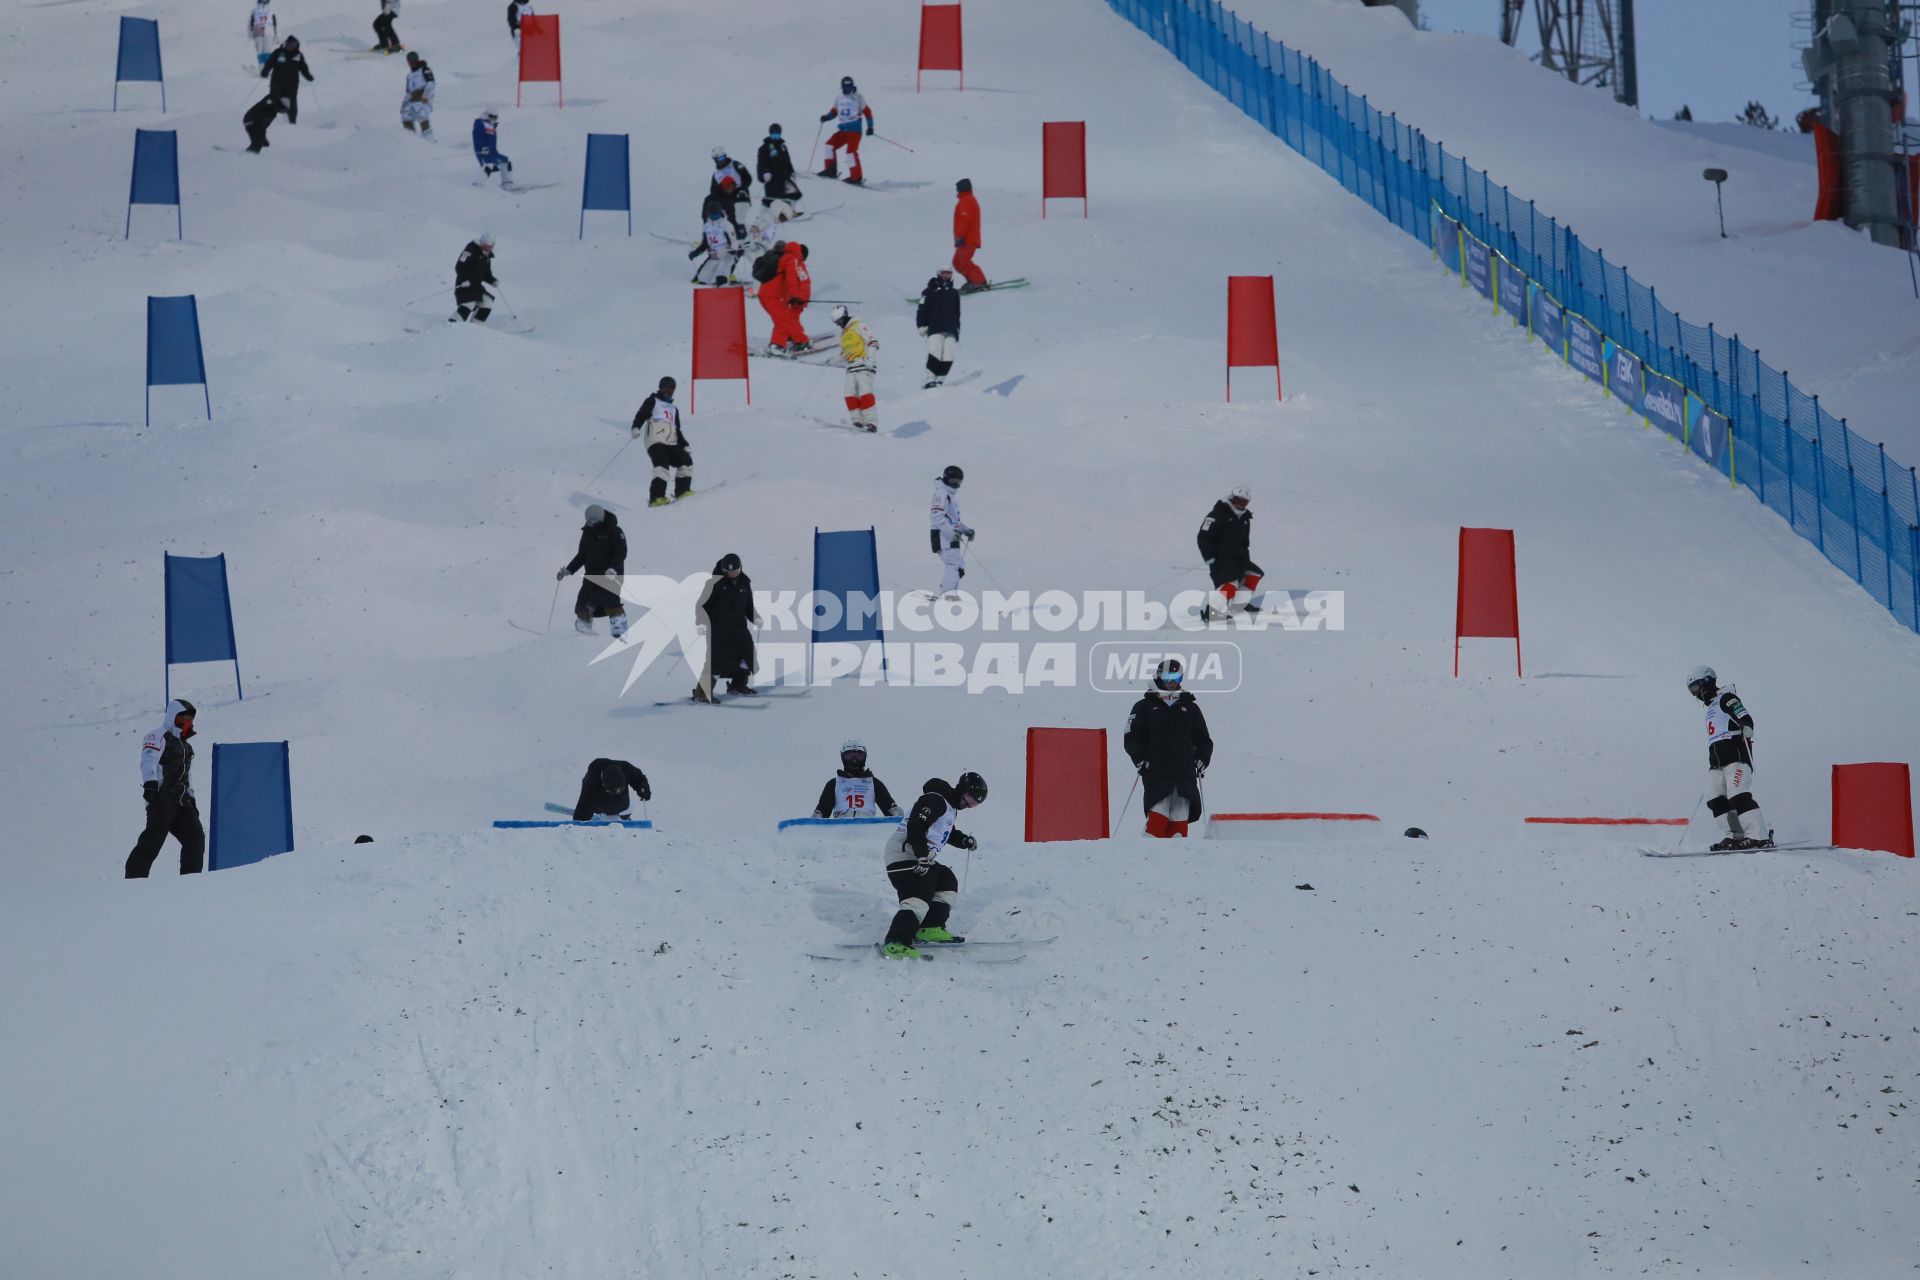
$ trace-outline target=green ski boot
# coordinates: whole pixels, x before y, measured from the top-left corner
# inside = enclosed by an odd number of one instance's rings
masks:
[[[916,941],[923,943],[954,944],[964,942],[964,938],[951,932],[943,927],[924,927],[919,929],[916,935]]]
[[[882,955],[887,958],[918,958],[919,953],[910,945],[899,943],[885,943],[882,948]]]

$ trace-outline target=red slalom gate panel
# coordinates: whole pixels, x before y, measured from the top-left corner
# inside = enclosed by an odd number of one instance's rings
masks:
[[[1282,395],[1278,350],[1273,276],[1230,276],[1228,282],[1227,401],[1231,401],[1231,371],[1237,367],[1273,367],[1276,375],[1276,396]]]
[[[743,288],[723,288],[697,288],[693,291],[691,388],[688,411],[693,412],[697,405],[697,382],[701,379],[746,381],[747,403],[752,403]]]
[[[1459,547],[1454,658],[1454,676],[1459,674],[1459,642],[1462,637],[1513,638],[1516,650],[1516,675],[1522,675],[1513,530],[1460,528]]]
[[[955,71],[960,74],[959,88],[964,91],[964,66],[961,4],[928,4],[922,6],[918,67],[916,75],[916,92],[920,91],[922,74],[929,70]]]
[[[1029,728],[1025,836],[1028,843],[1109,838],[1107,746],[1106,729]]]
[[[1085,142],[1086,127],[1083,122],[1043,122],[1043,220],[1047,215],[1047,201],[1052,198],[1081,198],[1083,202],[1083,218],[1088,216]]]
[[[1880,850],[1911,858],[1915,856],[1915,834],[1909,765],[1902,763],[1863,763],[1832,766],[1832,842],[1836,847]]]
[[[554,82],[558,88],[560,106],[564,107],[564,90],[562,86],[560,18],[557,14],[527,14],[522,16],[520,28],[519,85],[537,82]],[[516,106],[520,105],[521,89],[516,87]]]

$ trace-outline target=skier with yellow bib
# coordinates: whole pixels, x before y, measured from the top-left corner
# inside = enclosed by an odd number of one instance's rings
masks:
[[[844,305],[835,305],[829,315],[840,331],[840,354],[846,369],[845,400],[854,429],[877,433],[874,386],[876,373],[874,357],[879,345],[864,322],[852,317]]]

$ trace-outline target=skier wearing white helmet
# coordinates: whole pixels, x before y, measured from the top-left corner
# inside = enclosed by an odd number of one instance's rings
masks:
[[[846,370],[845,400],[853,428],[871,433],[877,432],[874,386],[876,370],[874,357],[879,344],[865,323],[853,317],[845,305],[834,305],[830,313],[831,320],[840,331],[840,354]]]
[[[872,774],[867,767],[867,748],[859,738],[849,738],[842,744],[840,754],[841,766],[823,787],[814,810],[814,817],[842,819],[891,816],[898,817],[902,811],[884,783]]]
[[[744,238],[746,222],[751,217],[751,177],[746,167],[731,157],[724,147],[714,147],[711,152],[713,164],[707,201],[703,204],[703,222],[705,208],[719,207],[726,216],[737,237]]]
[[[1237,600],[1246,611],[1258,610],[1253,598],[1263,576],[1263,569],[1250,558],[1251,514],[1250,508],[1251,490],[1246,484],[1238,484],[1227,497],[1217,501],[1202,522],[1197,535],[1197,543],[1207,567],[1214,594],[1202,611],[1203,619],[1231,611]]]
[[[484,286],[498,284],[492,269],[495,242],[491,232],[482,232],[464,248],[456,262],[455,297],[458,311],[449,320],[486,322],[491,312],[489,304],[494,297]]]
[[[1772,829],[1767,825],[1752,794],[1754,721],[1732,685],[1718,686],[1716,671],[1702,664],[1688,673],[1687,688],[1706,708],[1709,766],[1706,802],[1710,813],[1721,825],[1726,837],[1711,846],[1713,851],[1732,851],[1772,847]]]

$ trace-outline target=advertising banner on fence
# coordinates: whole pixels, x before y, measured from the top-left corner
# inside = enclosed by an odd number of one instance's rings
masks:
[[[1469,234],[1462,232],[1465,249],[1465,278],[1470,287],[1484,297],[1491,299],[1493,291],[1492,278],[1492,252],[1486,244]]]
[[[1678,442],[1686,439],[1686,417],[1685,402],[1687,393],[1680,383],[1647,369],[1644,375],[1644,390],[1642,400],[1642,409],[1649,424],[1664,430]]]
[[[1606,370],[1602,348],[1603,340],[1599,331],[1582,317],[1569,313],[1566,317],[1567,361],[1593,381],[1605,384]]]
[[[1566,320],[1564,307],[1540,286],[1530,283],[1528,288],[1529,320],[1530,332],[1548,347],[1559,358],[1566,360]]]
[[[1436,252],[1445,266],[1456,275],[1462,273],[1462,227],[1457,221],[1439,212],[1436,208],[1432,223]]]
[[[1610,338],[1603,338],[1603,358],[1607,372],[1606,384],[1609,391],[1637,415],[1644,412],[1642,399],[1643,387],[1641,361],[1637,356],[1621,347]]]
[[[1732,438],[1728,417],[1712,410],[1697,396],[1689,395],[1686,402],[1687,424],[1686,440],[1690,450],[1723,474],[1732,475]]]
[[[1499,257],[1497,273],[1498,306],[1511,316],[1516,325],[1525,325],[1527,318],[1527,292],[1530,282],[1523,272],[1504,257]]]

